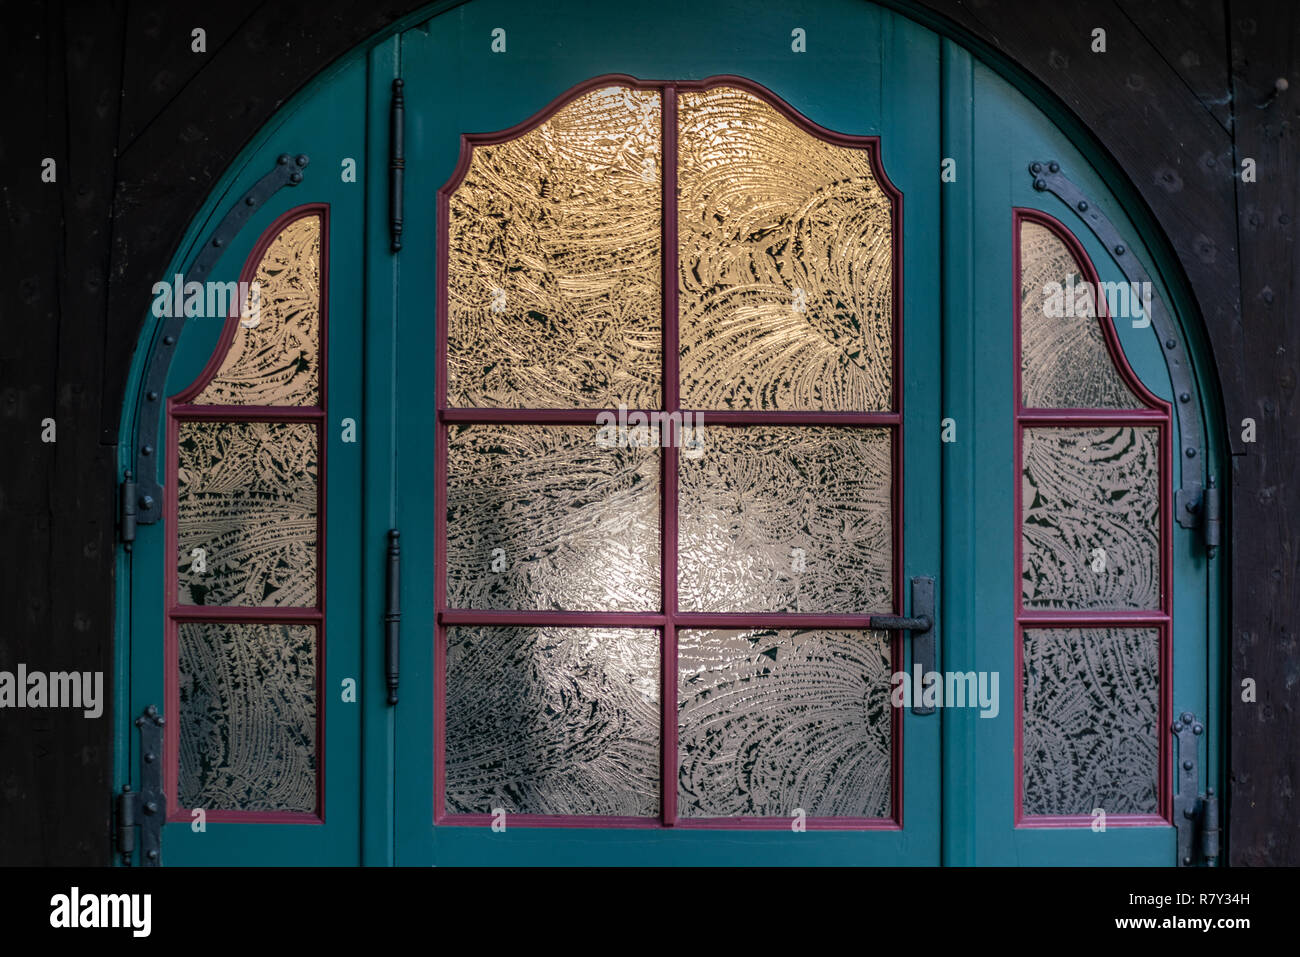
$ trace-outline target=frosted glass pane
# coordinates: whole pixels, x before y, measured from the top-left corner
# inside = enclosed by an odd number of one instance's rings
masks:
[[[891,437],[888,429],[809,426],[709,427],[704,432],[699,458],[684,454],[679,457],[679,604],[684,611],[757,612],[885,613],[891,608],[893,560]]]
[[[177,485],[178,599],[181,604],[254,606],[311,607],[316,605],[318,470],[316,426],[307,423],[187,422],[179,423]]]
[[[660,673],[659,632],[650,629],[483,627],[448,628],[446,715],[446,808],[453,813],[491,813],[498,807],[512,814],[656,816],[660,809]]]
[[[1076,294],[1087,280],[1069,248],[1055,233],[1038,223],[1024,222],[1021,226],[1021,355],[1023,404],[1030,408],[1136,409],[1145,407],[1117,372],[1106,346],[1093,295]]]
[[[597,427],[582,425],[468,425],[449,428],[447,523],[447,590],[449,606],[470,608],[653,611],[660,607],[660,449],[642,446],[605,447],[596,443]]]
[[[214,378],[193,401],[197,404],[311,406],[319,404],[319,381],[321,318],[321,218],[313,214],[291,222],[272,241],[257,267],[254,278],[259,296],[238,304],[243,307],[236,334]]]
[[[1158,813],[1159,739],[1170,732],[1159,727],[1159,632],[1153,628],[1033,629],[1025,632],[1023,687],[1024,700],[1023,735],[1024,810],[1028,815],[1090,815],[1097,807],[1109,814]]]
[[[452,407],[521,407],[655,408],[661,403],[662,353],[662,265],[661,100],[658,92],[609,87],[583,94],[535,129],[505,143],[476,147],[467,174],[449,200],[448,301],[448,398]]]
[[[1157,428],[1107,426],[1090,428],[1025,428],[1023,435],[1022,517],[1023,551],[1022,588],[1026,609],[1158,609],[1160,605],[1160,442]]]
[[[181,807],[211,810],[264,810],[309,812],[317,810],[317,642],[313,625],[271,624],[179,623],[178,628],[179,700],[179,795]]]
[[[680,363],[682,406],[697,409],[886,410],[893,404],[893,245],[891,201],[877,180],[867,150],[835,146],[811,136],[754,95],[738,89],[721,87],[679,95],[679,153]]]
[[[808,817],[882,817],[890,815],[891,729],[889,637],[879,632],[769,630],[679,631],[679,745],[678,807],[681,817],[791,817],[801,808]]]

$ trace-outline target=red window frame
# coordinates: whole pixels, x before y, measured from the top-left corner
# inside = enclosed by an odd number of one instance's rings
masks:
[[[491,814],[448,814],[445,805],[445,747],[447,627],[461,625],[504,626],[634,627],[658,630],[661,661],[661,817],[511,814],[511,821],[526,826],[748,829],[786,829],[789,817],[679,818],[677,811],[678,739],[677,716],[678,628],[822,628],[870,630],[870,614],[740,613],[683,613],[677,607],[678,555],[677,445],[661,446],[661,610],[657,612],[588,612],[473,610],[448,607],[446,590],[448,426],[455,424],[598,424],[597,417],[610,409],[535,409],[451,408],[447,399],[449,203],[468,171],[475,147],[507,142],[540,125],[571,101],[592,90],[613,85],[662,93],[662,277],[663,407],[641,413],[700,412],[708,425],[826,425],[889,428],[892,438],[893,614],[902,614],[903,576],[902,523],[902,400],[903,196],[884,172],[879,137],[837,133],[812,122],[765,87],[742,77],[721,74],[701,81],[642,81],[620,73],[595,77],[567,91],[526,121],[496,133],[462,135],[458,166],[438,194],[436,342],[437,409],[435,475],[434,825],[486,826],[492,822]],[[867,151],[878,184],[891,200],[893,239],[893,403],[889,412],[710,411],[681,409],[678,361],[677,93],[721,86],[737,88],[754,95],[811,136],[829,143]],[[902,720],[898,709],[891,708],[891,816],[808,818],[809,830],[897,830],[902,828]],[[891,672],[903,670],[901,635],[890,633]]]
[[[1075,235],[1056,218],[1038,209],[1013,208],[1013,372],[1015,520],[1014,524],[1015,587],[1014,666],[1015,670],[1014,815],[1016,828],[1091,827],[1094,821],[1092,814],[1048,815],[1027,814],[1024,809],[1023,731],[1024,727],[1023,653],[1026,630],[1050,628],[1154,628],[1159,635],[1158,718],[1158,814],[1107,814],[1107,827],[1157,826],[1172,823],[1172,751],[1167,730],[1172,722],[1172,547],[1170,494],[1172,482],[1171,405],[1153,394],[1136,376],[1124,353],[1104,298],[1097,297],[1096,311],[1110,360],[1121,378],[1143,405],[1141,409],[1042,408],[1026,407],[1023,402],[1021,355],[1021,228],[1026,221],[1046,228],[1066,245],[1087,282],[1096,290],[1101,283],[1093,262]],[[1060,427],[1080,426],[1155,427],[1158,433],[1160,472],[1158,479],[1159,513],[1160,602],[1158,610],[1089,610],[1025,609],[1023,601],[1023,439],[1026,428],[1037,426]]]
[[[238,301],[233,306],[210,358],[193,384],[167,400],[166,526],[169,551],[165,567],[166,579],[165,690],[166,713],[178,717],[164,725],[165,781],[175,799],[169,803],[167,822],[191,821],[193,809],[181,806],[179,783],[179,625],[189,623],[269,624],[309,625],[314,628],[316,647],[316,808],[312,812],[260,810],[204,809],[207,821],[214,823],[325,823],[325,724],[326,520],[328,363],[329,203],[313,203],[296,206],[275,219],[263,232],[245,260],[238,281],[251,284],[264,255],[281,232],[298,220],[314,216],[320,219],[318,399],[315,406],[274,406],[194,404],[192,400],[215,378],[235,338],[240,318]],[[317,430],[317,479],[316,604],[312,607],[288,607],[179,604],[176,563],[179,552],[177,477],[179,427],[182,422],[309,423]]]

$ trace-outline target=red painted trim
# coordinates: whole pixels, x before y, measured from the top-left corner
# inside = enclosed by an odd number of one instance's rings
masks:
[[[678,556],[677,448],[671,442],[662,454],[661,589],[663,609],[656,613],[622,613],[449,609],[446,590],[447,427],[453,423],[594,423],[603,409],[453,409],[448,407],[447,374],[449,200],[466,176],[476,147],[509,141],[539,126],[565,105],[591,90],[608,86],[661,91],[664,145],[662,152],[663,409],[641,411],[645,414],[692,411],[708,425],[834,425],[890,428],[893,459],[891,498],[894,582],[891,612],[901,614],[904,599],[902,417],[903,196],[882,168],[879,137],[836,133],[811,121],[760,84],[738,76],[719,76],[688,82],[643,81],[620,73],[595,77],[568,90],[527,120],[499,132],[462,135],[458,165],[437,194],[437,290],[436,313],[437,441],[435,468],[435,571],[433,823],[484,827],[491,823],[491,815],[452,815],[445,812],[446,628],[457,625],[542,625],[652,627],[661,631],[661,819],[642,818],[511,815],[510,821],[540,827],[624,827],[675,826],[764,830],[789,828],[790,819],[679,819],[677,815],[677,629],[685,627],[744,628],[870,628],[870,615],[720,614],[683,613],[677,608]],[[680,409],[678,303],[677,92],[731,86],[758,97],[808,134],[828,143],[867,151],[877,183],[891,200],[893,239],[893,391],[891,410],[874,412],[742,412]],[[811,819],[809,829],[899,829],[902,825],[903,717],[892,708],[891,818]],[[892,669],[902,670],[903,644],[896,633],[891,639]]]
[[[690,416],[707,427],[711,425],[815,425],[888,427],[901,423],[901,414],[894,412],[865,413],[849,412],[824,412],[689,410],[672,408],[672,412]],[[597,417],[604,414],[619,415],[619,409],[547,409],[458,408],[440,410],[437,414],[439,421],[449,423],[597,424]],[[646,416],[667,414],[665,409],[627,409],[625,415],[642,414]]]
[[[171,415],[179,420],[192,421],[294,422],[321,423],[325,416],[324,410],[317,408],[307,408],[264,406],[177,405],[172,405],[169,410]],[[238,416],[232,416],[231,409],[238,409]]]
[[[678,743],[679,739],[678,636],[675,617],[679,610],[678,585],[679,508],[678,503],[678,448],[669,440],[662,453],[661,564],[661,606],[668,620],[661,632],[661,797],[663,826],[670,827],[678,824]],[[679,249],[678,226],[678,92],[670,83],[661,92],[661,112],[663,124],[661,165],[662,183],[662,331],[663,405],[669,411],[680,407]]]
[[[586,829],[590,828],[661,829],[661,819],[651,817],[508,814],[507,821],[509,826]],[[672,825],[683,830],[712,830],[787,831],[791,829],[792,817],[722,818],[678,818]],[[899,831],[902,827],[895,820],[883,818],[846,817],[842,818],[819,817],[806,819],[806,830],[867,831]],[[494,817],[488,814],[444,814],[433,822],[439,826],[488,827],[493,823]]]
[[[1085,280],[1096,290],[1101,283],[1094,265],[1076,236],[1056,218],[1040,210],[1017,207],[1012,210],[1014,439],[1014,578],[1016,615],[1014,637],[1015,732],[1014,737],[1014,818],[1016,828],[1091,827],[1092,815],[1029,815],[1024,812],[1023,747],[1023,650],[1025,629],[1051,628],[1156,628],[1159,642],[1158,787],[1159,814],[1107,816],[1107,826],[1158,826],[1172,823],[1172,745],[1168,731],[1172,720],[1173,647],[1172,594],[1173,585],[1171,404],[1157,397],[1139,380],[1123,352],[1105,300],[1096,296],[1096,311],[1112,365],[1145,408],[1121,410],[1026,408],[1023,403],[1021,364],[1021,226],[1031,221],[1048,229],[1067,246]],[[1120,426],[1153,427],[1158,430],[1160,518],[1160,609],[1132,610],[1026,610],[1023,604],[1023,493],[1022,486],[1024,429],[1031,427],[1047,428],[1075,426]]]
[[[167,816],[167,822],[190,822],[192,809],[179,807],[179,624],[195,622],[308,624],[314,628],[316,645],[316,808],[314,812],[207,810],[208,822],[275,823],[325,823],[326,604],[327,470],[327,402],[329,306],[329,204],[315,202],[293,208],[275,219],[258,238],[241,269],[239,283],[253,282],[263,257],[279,234],[293,222],[313,215],[320,219],[320,322],[318,348],[318,405],[305,407],[190,404],[217,374],[232,344],[238,327],[240,303],[234,303],[214,351],[195,382],[167,400],[167,453],[164,515],[169,551],[164,561],[165,575],[164,695],[166,712],[173,719],[164,726],[164,773],[169,793],[177,797]],[[317,557],[316,605],[312,608],[202,606],[179,603],[176,563],[179,556],[177,481],[179,424],[184,421],[245,422],[303,422],[315,425],[317,437]]]

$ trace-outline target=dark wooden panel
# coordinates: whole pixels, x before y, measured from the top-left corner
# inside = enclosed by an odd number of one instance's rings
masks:
[[[1184,82],[1199,101],[1216,119],[1226,132],[1230,132],[1231,112],[1231,80],[1225,53],[1227,46],[1225,9],[1221,0],[1119,0],[1118,7]]]
[[[1300,213],[1300,69],[1300,6],[1233,0],[1231,31],[1238,156],[1257,160],[1258,182],[1237,184],[1241,259],[1247,398],[1242,414],[1256,419],[1259,439],[1236,459],[1232,501],[1233,545],[1230,789],[1230,862],[1236,864],[1295,864],[1300,861],[1300,830],[1294,792],[1300,781],[1300,650],[1297,646],[1300,603],[1300,513],[1295,476],[1300,475],[1300,404],[1297,400],[1297,365],[1300,361],[1300,261],[1296,218]],[[1241,701],[1241,682],[1248,677],[1257,683],[1257,701]],[[1277,79],[1284,80],[1289,88],[1279,91]]]
[[[83,3],[6,9],[7,64],[13,91],[2,147],[7,184],[33,184],[30,188],[6,189],[7,228],[0,243],[8,283],[4,320],[5,344],[0,376],[5,385],[0,437],[8,465],[0,479],[0,501],[6,525],[0,582],[0,607],[6,609],[0,668],[103,673],[105,710],[97,719],[69,709],[6,711],[0,725],[0,863],[72,864],[107,861],[112,757],[112,711],[106,704],[112,692],[113,449],[98,442],[110,218],[122,48],[122,4]],[[57,159],[57,183],[39,184],[40,157]],[[40,422],[53,417],[58,441],[42,443]]]

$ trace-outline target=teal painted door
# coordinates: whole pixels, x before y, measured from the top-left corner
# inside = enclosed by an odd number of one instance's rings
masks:
[[[211,280],[266,279],[273,323],[189,320],[169,372],[158,478],[169,489],[166,520],[143,526],[120,567],[119,783],[138,787],[142,755],[131,720],[152,703],[167,716],[165,864],[776,863],[893,864],[1173,864],[1171,717],[1189,710],[1206,724],[1198,755],[1208,784],[1220,780],[1219,577],[1196,530],[1171,520],[1173,493],[1189,467],[1160,341],[1138,318],[1047,314],[1050,283],[1120,282],[1119,255],[1140,257],[1175,315],[1187,307],[1159,240],[1110,190],[1103,159],[963,48],[901,16],[855,0],[762,11],[741,3],[591,9],[482,1],[454,6],[344,59],[260,132],[191,228],[170,272],[179,272],[221,217],[285,153],[312,157],[302,184],[278,191],[233,239]],[[913,638],[869,629],[870,616],[911,614],[911,579],[936,577],[939,698],[926,714],[897,699],[915,686]],[[1030,162],[1056,160],[1129,241],[1125,254],[1104,247],[1074,210],[1033,187]],[[389,529],[400,531],[400,680],[396,705],[386,703],[386,555]],[[393,80],[401,77],[406,105],[402,250],[391,252],[389,127]],[[1212,429],[1202,458],[1212,476],[1221,444]],[[138,440],[127,421],[123,465]]]
[[[399,864],[534,863],[939,863],[939,716],[889,708],[890,675],[910,668],[910,638],[866,629],[868,614],[907,613],[910,578],[937,574],[939,554],[938,38],[870,5],[845,1],[768,14],[739,3],[626,9],[479,3],[458,7],[401,36],[372,57],[372,89],[386,90],[400,72],[405,99],[405,226],[397,264],[396,515],[403,542],[402,678],[396,721],[396,859]],[[636,410],[686,414],[685,440],[637,441]],[[623,412],[631,428],[599,436]]]
[[[1174,747],[1174,717],[1190,711],[1209,731],[1197,740],[1203,787],[1218,787],[1217,741],[1222,729],[1217,673],[1220,563],[1209,563],[1202,531],[1174,520],[1174,492],[1188,475],[1197,482],[1218,472],[1219,441],[1212,428],[1204,450],[1180,432],[1176,403],[1204,401],[1194,384],[1176,399],[1155,327],[1140,309],[1111,297],[1105,301],[1110,320],[1082,310],[1051,311],[1050,284],[1114,289],[1127,282],[1119,258],[1136,257],[1154,276],[1153,294],[1177,312],[1179,301],[1147,237],[1097,172],[1101,154],[1062,132],[1028,98],[956,45],[944,41],[944,154],[969,173],[944,186],[944,415],[956,422],[958,441],[944,444],[944,544],[945,670],[1002,675],[1002,708],[995,716],[955,707],[944,714],[944,861],[953,864],[1172,865],[1176,859],[1172,807]],[[1128,242],[1110,250],[1090,230],[1080,210],[1035,187],[1029,164],[1055,162]],[[1185,348],[1196,343],[1195,331],[1182,324],[1168,344]]]
[[[164,491],[163,521],[141,525],[120,576],[130,655],[118,707],[121,780],[139,790],[143,761],[161,761],[168,803],[161,860],[165,865],[354,864],[361,863],[361,709],[369,703],[363,693],[360,587],[362,576],[362,302],[364,192],[341,171],[365,155],[365,68],[356,62],[332,75],[313,97],[283,112],[257,139],[193,225],[166,279],[181,274],[213,229],[282,155],[307,157],[301,183],[274,192],[230,240],[179,337],[161,398],[166,404],[155,467]],[[163,754],[143,755],[134,720],[152,705],[166,719]],[[214,307],[213,291],[237,282],[225,304]],[[127,434],[123,451],[152,440]]]

